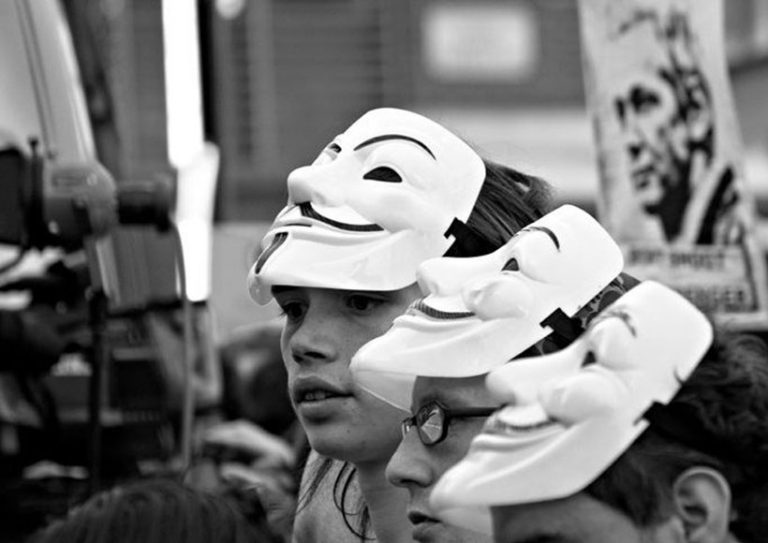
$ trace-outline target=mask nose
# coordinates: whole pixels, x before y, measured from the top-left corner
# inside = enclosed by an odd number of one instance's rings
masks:
[[[419,268],[417,276],[418,282],[425,294],[433,294],[439,296],[459,295],[464,285],[473,279],[496,271],[495,259],[485,257],[467,258],[439,258],[431,259],[423,263]]]
[[[338,180],[340,176],[338,172],[334,172],[329,169],[331,165],[318,166],[310,165],[297,168],[290,173],[287,180],[287,184],[290,201],[297,203],[312,202],[319,205],[328,206],[340,206],[343,202],[343,186]]]
[[[533,293],[527,284],[518,276],[498,275],[493,277],[481,278],[467,285],[463,290],[462,294],[467,308],[484,320],[490,320],[504,318],[522,318],[529,314],[535,301]]]

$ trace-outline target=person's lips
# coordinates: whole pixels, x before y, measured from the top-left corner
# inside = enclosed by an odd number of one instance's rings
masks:
[[[343,388],[319,377],[312,376],[310,377],[299,378],[292,384],[291,391],[291,395],[296,405],[315,402],[320,402],[335,398],[342,398],[351,396],[351,393],[347,391]]]
[[[631,174],[634,184],[636,188],[641,190],[645,188],[650,184],[653,177],[655,173],[655,169],[652,164],[647,166],[639,167],[633,169]]]
[[[434,533],[436,528],[441,524],[439,520],[424,513],[416,510],[409,511],[407,516],[413,527],[413,537],[416,541],[425,542],[437,541]]]

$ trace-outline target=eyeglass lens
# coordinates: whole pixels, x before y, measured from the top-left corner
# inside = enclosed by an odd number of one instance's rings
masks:
[[[445,428],[445,414],[442,408],[438,405],[432,404],[421,410],[417,413],[416,420],[416,425],[422,441],[426,444],[433,444],[439,441],[443,436]]]

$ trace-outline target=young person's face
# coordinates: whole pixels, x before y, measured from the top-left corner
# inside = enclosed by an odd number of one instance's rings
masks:
[[[416,284],[404,289],[388,292],[353,291],[279,286],[273,287],[273,293],[286,318],[281,340],[281,348],[288,375],[289,392],[293,406],[313,448],[320,454],[356,463],[386,460],[399,442],[399,423],[405,414],[357,387],[349,371],[350,358],[363,344],[385,332],[394,320],[420,293]]]
[[[494,542],[499,543],[671,543],[685,540],[679,538],[682,534],[680,530],[676,530],[673,523],[668,522],[649,528],[640,528],[622,513],[584,493],[579,493],[564,499],[530,504],[492,507]]]
[[[417,429],[413,427],[406,433],[388,465],[386,473],[388,480],[393,484],[409,490],[410,500],[408,508],[408,517],[413,527],[413,538],[420,542],[459,542],[478,543],[491,541],[487,536],[442,523],[429,506],[429,495],[440,476],[465,455],[472,439],[482,428],[485,417],[454,418],[449,423],[445,439],[432,445],[424,445],[418,435]],[[414,385],[412,405],[413,414],[432,402],[436,402],[449,409],[458,409],[470,407],[487,407],[495,405],[484,386],[484,375],[470,378],[452,378],[418,377]]]

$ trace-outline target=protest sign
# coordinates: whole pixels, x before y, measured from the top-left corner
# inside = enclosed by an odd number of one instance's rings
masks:
[[[677,289],[718,320],[736,327],[758,329],[768,327],[768,300],[763,256],[754,237],[755,206],[743,180],[743,151],[726,67],[722,0],[578,0],[587,105],[592,118],[600,177],[598,203],[599,219],[624,249],[627,271],[642,279],[655,279]]]

